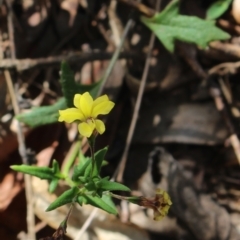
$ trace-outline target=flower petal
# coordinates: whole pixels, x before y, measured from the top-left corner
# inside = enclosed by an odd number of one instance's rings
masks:
[[[82,95],[81,96],[80,105],[80,109],[84,115],[85,117],[86,118],[91,117],[93,102],[93,100],[91,96],[88,92],[86,92]]]
[[[74,97],[74,106],[79,109],[80,109],[80,100],[82,95],[80,94],[75,94]]]
[[[107,114],[111,111],[115,104],[111,101],[105,101],[103,102],[102,102],[95,106],[92,111],[92,117],[95,118],[100,114],[104,114],[103,115]]]
[[[94,100],[93,104],[93,108],[102,102],[107,101],[109,101],[109,99],[107,95],[106,94],[102,96],[101,96]]]
[[[88,124],[85,122],[83,122],[79,124],[78,127],[79,132],[82,136],[89,137],[91,136],[94,129],[92,129],[92,127]]]
[[[105,132],[105,126],[103,122],[103,121],[96,119],[95,122],[95,126],[98,133],[101,134]]]
[[[65,110],[59,110],[59,117],[58,121],[61,122],[66,121],[64,122],[70,123],[76,120],[82,120],[84,117],[78,109],[74,108],[69,108]]]

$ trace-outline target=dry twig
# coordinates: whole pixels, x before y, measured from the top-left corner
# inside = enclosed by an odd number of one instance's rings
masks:
[[[116,176],[116,180],[119,182],[123,182],[123,175],[126,163],[127,162],[127,158],[131,143],[134,132],[136,125],[143,95],[149,69],[150,65],[151,57],[152,50],[154,45],[155,37],[154,33],[152,33],[151,36],[149,44],[149,49],[146,60],[144,68],[140,86],[138,93],[135,107],[132,119],[128,133],[126,143],[123,154],[121,158],[121,160],[115,173],[114,174],[114,179]],[[159,10],[160,2],[162,1],[158,0],[156,3],[156,8],[158,12]]]

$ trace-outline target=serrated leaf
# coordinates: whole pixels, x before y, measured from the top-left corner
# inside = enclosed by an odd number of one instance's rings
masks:
[[[83,195],[84,196],[80,196],[86,199],[85,200],[86,204],[89,204],[96,207],[101,209],[111,214],[115,214],[116,216],[117,212],[116,208],[110,205],[106,202],[105,203],[105,199],[103,199],[97,196]],[[81,202],[82,204],[82,201]]]
[[[152,30],[165,47],[165,48],[171,52],[175,51],[174,50],[174,44],[175,40],[179,40],[190,43],[194,43],[203,48],[207,47],[208,43],[215,40],[223,40],[227,39],[231,36],[214,25],[216,23],[212,21],[203,20],[197,17],[193,16],[187,16],[179,14],[179,0],[174,0],[160,13],[156,14],[151,18],[141,17],[141,21],[149,28]]]
[[[81,94],[88,91],[93,98],[94,98],[97,96],[98,90],[101,84],[101,80],[96,83],[89,85],[85,85],[76,83],[74,78],[74,74],[71,70],[67,62],[63,61],[61,65],[60,80],[64,97],[65,97],[67,104],[68,107],[74,107],[73,102],[74,95],[77,93]]]
[[[51,180],[51,181],[49,185],[49,192],[52,193],[56,190],[58,183],[59,179],[55,179]]]
[[[101,149],[94,154],[95,158],[95,167],[93,171],[93,175],[92,177],[98,176],[101,169],[102,165],[104,162],[104,158],[106,153],[108,149],[106,146],[105,148]],[[90,164],[86,169],[85,173],[84,174],[85,178],[86,177],[90,176],[92,167],[92,164]]]
[[[129,188],[122,184],[115,182],[110,181],[104,179],[100,180],[97,184],[97,187],[103,190],[110,191],[132,191]]]
[[[219,18],[229,7],[232,1],[233,0],[219,0],[217,1],[216,1],[210,5],[210,6],[207,10],[206,14],[206,18],[209,20],[213,20]]]
[[[57,112],[61,109],[63,109],[67,108],[67,106],[64,98],[60,98],[56,103],[50,106],[45,106],[33,108],[30,112],[23,113],[16,116],[16,117],[19,121],[24,123],[29,126],[34,128],[42,125],[50,124],[54,123],[58,121],[59,113]]]
[[[16,171],[17,171],[34,176],[35,176],[41,179],[51,180],[55,178],[54,174],[52,169],[47,167],[39,167],[26,165],[22,164],[23,165],[14,165],[10,167],[12,169]]]
[[[55,209],[68,203],[72,203],[79,191],[80,190],[76,187],[74,187],[66,191],[61,195],[52,203],[50,205],[46,210],[47,211],[51,211]]]

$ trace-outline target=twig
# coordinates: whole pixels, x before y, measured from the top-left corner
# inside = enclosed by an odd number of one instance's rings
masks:
[[[98,92],[98,95],[102,95],[100,94],[102,93],[108,78],[109,78],[110,75],[116,62],[120,55],[120,52],[124,43],[126,37],[128,32],[130,29],[132,25],[133,21],[131,18],[130,21],[129,19],[125,28],[122,36],[121,39],[119,46],[118,45],[115,51],[107,68],[105,72],[103,77],[103,81],[100,88]]]
[[[28,238],[32,240],[35,240],[35,221],[33,203],[33,195],[31,181],[31,176],[24,173],[25,189],[27,205],[27,220]],[[28,159],[27,152],[25,144],[23,132],[21,127],[20,122],[17,121],[17,137],[19,145],[19,153],[21,157],[24,164],[28,164]],[[16,97],[16,94],[13,87],[12,80],[10,74],[8,70],[5,70],[4,73],[7,84],[11,99],[15,115],[19,114],[19,108]]]
[[[222,114],[224,120],[230,134],[230,135],[229,139],[234,150],[236,156],[239,163],[240,165],[240,142],[237,136],[234,125],[233,124],[223,100],[222,96],[221,95],[223,91],[221,91],[219,87],[215,85],[214,87],[210,87],[210,93],[213,98],[214,99],[217,110]],[[228,100],[228,98],[225,99]]]
[[[149,46],[149,50],[147,56],[141,81],[140,87],[138,93],[133,115],[128,134],[124,151],[117,169],[113,176],[118,182],[122,182],[123,180],[123,175],[126,163],[129,150],[132,139],[136,125],[141,104],[142,98],[143,95],[149,69],[150,66],[152,49],[154,45],[155,37],[154,33],[152,33],[150,39]],[[159,10],[159,8],[161,0],[156,1],[156,9]]]
[[[14,40],[14,30],[13,23],[12,18],[13,20],[13,14],[11,5],[11,1],[10,0],[6,0],[6,3],[8,7],[8,15],[7,19],[8,27],[8,32],[10,43],[11,57],[12,59],[16,59],[16,54]]]
[[[74,240],[80,240],[82,236],[89,226],[94,218],[98,211],[97,207],[96,209],[95,207],[94,209],[91,213],[87,219],[84,223],[77,235]]]
[[[222,52],[222,53],[235,58],[238,59],[240,58],[240,49],[239,45],[235,45],[230,43],[223,43],[219,41],[215,41],[210,43],[209,42],[209,47],[220,52]]]
[[[232,74],[236,72],[236,69],[240,67],[240,61],[236,62],[227,62],[219,64],[215,66],[208,70],[208,74],[212,75],[213,74],[217,73],[219,75],[224,75],[229,73],[233,73]]]
[[[112,58],[113,54],[112,52],[98,51],[94,52],[94,51],[90,53],[77,52],[71,53],[67,55],[54,56],[45,58],[31,59],[2,59],[0,62],[0,69],[11,69],[15,68],[19,71],[27,70],[32,68],[49,66],[50,65],[54,65],[59,66],[63,59],[64,60],[71,63],[72,62],[85,63],[83,62],[98,60],[104,60]],[[139,55],[135,52],[131,52],[127,51],[129,52],[123,52],[119,54],[119,58],[129,58],[138,56]]]
[[[156,11],[150,8],[149,8],[143,4],[139,2],[131,0],[118,0],[118,1],[126,4],[134,8],[135,8],[142,13],[149,17],[152,17],[156,12]]]
[[[31,176],[26,174],[24,174],[25,189],[27,208],[27,215],[26,219],[27,225],[27,233],[28,239],[32,240],[36,240],[35,229],[35,218],[33,204],[33,194],[31,182]],[[10,0],[6,0],[6,2],[8,6],[8,29],[9,39],[11,43],[10,45],[11,53],[11,57],[13,61],[16,59],[16,56],[14,40],[13,14]],[[4,70],[4,74],[7,84],[9,92],[15,115],[19,114],[20,112],[17,99],[16,97],[16,93],[14,89],[13,84],[9,70]],[[24,135],[19,121],[17,121],[17,135],[18,143],[19,147],[18,147],[20,155],[24,164],[28,164],[28,160],[27,149],[26,150]]]

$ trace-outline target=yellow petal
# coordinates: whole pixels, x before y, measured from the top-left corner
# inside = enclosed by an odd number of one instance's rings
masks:
[[[65,110],[59,110],[59,117],[58,121],[60,122],[64,121],[68,123],[70,123],[76,120],[82,120],[84,117],[78,109],[74,108],[69,108]]]
[[[81,97],[80,104],[80,108],[82,112],[86,118],[91,117],[93,102],[93,100],[91,96],[88,92],[85,92]]]
[[[102,102],[107,101],[109,101],[109,99],[107,95],[106,94],[102,96],[101,96],[96,99],[95,100],[93,103],[93,108]]]
[[[82,136],[89,137],[91,136],[94,129],[92,129],[92,127],[88,124],[85,122],[83,122],[79,124],[78,127],[79,132]]]
[[[104,114],[103,115],[107,114],[111,111],[115,104],[111,101],[105,101],[100,103],[94,107],[92,113],[92,117],[95,118],[100,114]]]
[[[75,94],[74,99],[74,106],[79,109],[80,109],[80,104],[81,94]]]
[[[96,130],[99,131],[97,132],[101,134],[105,132],[105,127],[104,123],[100,120],[96,119],[98,120],[95,120]]]

